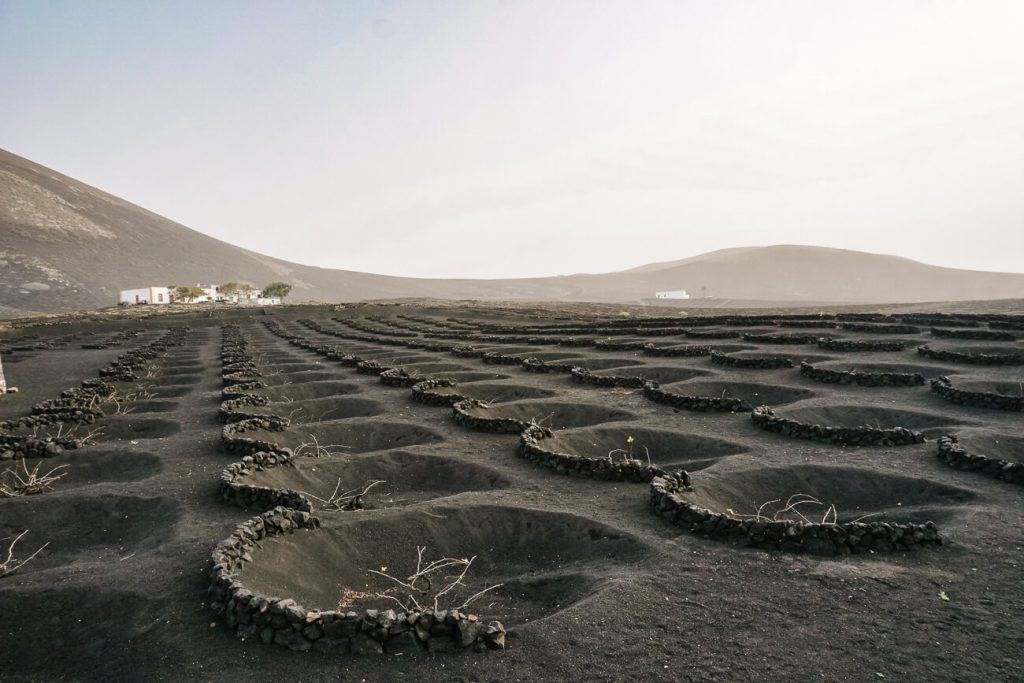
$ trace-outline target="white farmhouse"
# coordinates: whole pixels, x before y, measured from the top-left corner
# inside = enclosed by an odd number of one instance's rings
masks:
[[[690,298],[688,294],[685,290],[676,290],[674,291],[664,291],[655,293],[655,298],[660,299],[688,299]]]
[[[248,305],[275,305],[283,303],[280,297],[264,297],[262,291],[249,285],[243,285],[234,293],[228,294],[220,291],[220,285],[196,283],[195,287],[203,292],[195,297],[181,300],[190,303],[212,302],[229,303]],[[119,305],[166,304],[172,303],[178,299],[174,288],[152,286],[138,289],[121,290],[119,297]]]
[[[119,298],[119,304],[125,305],[146,304],[168,304],[172,302],[172,295],[168,287],[151,286],[149,287],[124,290],[120,291]]]

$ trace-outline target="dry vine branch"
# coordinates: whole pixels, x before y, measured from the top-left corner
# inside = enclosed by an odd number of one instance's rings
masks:
[[[43,474],[39,473],[41,463],[37,463],[30,472],[27,467],[26,461],[23,457],[20,461],[21,467],[21,472],[18,471],[17,466],[5,469],[0,475],[0,497],[12,497],[36,494],[52,489],[55,482],[67,475],[66,471],[56,475],[58,471],[68,467],[68,465],[60,465]]]
[[[39,553],[49,545],[49,542],[46,543],[29,556],[23,560],[18,560],[14,558],[14,549],[16,545],[28,532],[27,529],[12,539],[8,547],[5,560],[0,561],[0,578],[11,575],[23,566],[34,559]],[[9,541],[11,537],[0,539],[0,541]]]
[[[417,546],[417,560],[415,572],[403,580],[386,573],[386,568],[368,571],[392,582],[396,585],[387,590],[374,594],[374,597],[386,599],[396,602],[406,611],[423,611],[427,605],[438,611],[441,598],[466,585],[463,581],[476,557],[465,559],[446,557],[427,562],[424,561],[425,546]],[[496,584],[473,594],[454,609],[462,610],[478,597],[503,585]],[[445,576],[443,572],[454,567],[459,573]],[[443,585],[435,590],[434,581],[443,581]],[[395,596],[394,592],[405,593],[405,600]]]
[[[386,482],[386,480],[372,480],[363,486],[339,493],[343,479],[339,478],[335,490],[328,498],[324,499],[304,491],[300,493],[319,502],[322,510],[329,511],[338,511],[363,509],[362,497],[375,487]]]
[[[751,515],[737,514],[730,509],[726,511],[737,517],[751,519],[758,522],[773,522],[786,520],[782,516],[791,513],[799,517],[801,521],[809,523],[816,523],[803,514],[798,508],[803,505],[811,505],[824,506],[822,502],[816,498],[807,494],[797,493],[789,497],[784,505],[769,515],[763,513],[765,508],[776,503],[782,503],[782,499],[775,499],[767,501],[758,506],[757,511]],[[822,517],[817,523],[826,524],[835,524],[837,520],[837,510],[834,504],[830,504],[826,509]]]
[[[318,439],[314,436],[310,435],[313,441],[301,444],[294,450],[294,456],[317,457],[323,457],[339,454],[329,449],[350,449],[351,446],[336,444],[324,446],[320,445]]]

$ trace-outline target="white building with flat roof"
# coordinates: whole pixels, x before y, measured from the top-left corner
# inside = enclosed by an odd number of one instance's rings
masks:
[[[119,304],[125,305],[148,304],[168,304],[172,302],[172,295],[169,287],[151,286],[148,287],[124,290],[120,291],[119,298]]]
[[[673,291],[664,291],[655,293],[655,299],[688,299],[690,298],[688,294],[685,290],[675,290]]]

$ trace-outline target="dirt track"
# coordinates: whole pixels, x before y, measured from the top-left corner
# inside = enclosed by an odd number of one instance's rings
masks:
[[[66,464],[68,474],[50,493],[0,500],[0,538],[28,530],[19,551],[50,543],[34,561],[0,582],[0,676],[5,680],[215,680],[225,676],[263,680],[410,680],[441,676],[449,680],[1020,680],[1024,642],[1024,487],[950,468],[936,458],[936,437],[955,433],[968,451],[1024,462],[1022,413],[957,405],[920,386],[863,386],[816,381],[800,372],[801,359],[831,370],[950,376],[953,385],[1011,392],[1024,379],[1024,365],[985,365],[938,361],[918,355],[916,347],[1024,354],[1024,342],[937,338],[919,321],[917,334],[843,330],[830,324],[793,330],[762,319],[696,328],[740,333],[737,338],[695,338],[649,325],[622,335],[605,333],[628,319],[565,319],[559,312],[401,307],[283,308],[265,316],[233,312],[59,325],[8,331],[3,337],[79,338],[46,348],[4,354],[7,382],[23,391],[0,399],[0,421],[24,417],[39,403],[94,377],[121,354],[154,342],[173,325],[192,328],[183,345],[169,348],[134,382],[115,383],[121,393],[147,392],[80,430],[100,428],[94,443],[44,459],[43,468]],[[270,403],[247,410],[291,418],[284,431],[248,431],[241,435],[295,448],[312,442],[335,445],[335,454],[253,474],[251,483],[327,496],[337,482],[387,481],[361,511],[321,512],[322,529],[268,539],[238,575],[254,592],[296,599],[305,609],[333,609],[342,588],[380,590],[366,570],[386,566],[405,571],[418,544],[449,556],[476,556],[474,582],[505,584],[472,605],[484,620],[498,619],[509,630],[505,651],[362,655],[297,651],[234,635],[207,600],[211,551],[241,523],[263,511],[241,509],[220,499],[220,472],[241,456],[226,454],[221,441],[222,327],[240,324]],[[817,521],[835,504],[835,519],[937,524],[944,545],[900,552],[872,548],[846,557],[740,547],[690,532],[651,511],[648,484],[568,476],[517,457],[518,434],[474,432],[452,419],[453,408],[415,403],[410,387],[386,386],[371,365],[358,368],[302,347],[313,343],[417,377],[457,377],[444,392],[490,402],[471,414],[550,425],[556,451],[597,460],[622,450],[666,470],[687,469],[693,481],[686,500],[716,513],[752,516],[762,503],[803,493],[824,503],[802,509]],[[589,368],[594,376],[657,378],[663,391],[701,398],[733,397],[802,423],[848,427],[906,428],[924,435],[924,444],[852,447],[760,430],[746,410],[687,410],[652,401],[639,386],[607,387],[575,381],[563,366]],[[654,355],[641,348],[599,348],[596,340],[621,338],[665,347],[706,345],[738,358],[789,358],[793,367],[761,369],[717,364],[707,355]],[[902,339],[903,351],[845,352],[763,339],[805,333],[842,339]],[[82,349],[82,344],[140,327],[146,331],[109,349]],[[481,329],[481,325],[512,326],[504,333]],[[474,347],[455,355],[443,347]]]

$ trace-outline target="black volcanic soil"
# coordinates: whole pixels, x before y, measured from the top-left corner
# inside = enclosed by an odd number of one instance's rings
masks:
[[[479,342],[477,348],[631,362],[599,374],[644,374],[711,392],[753,390],[779,404],[778,414],[825,424],[897,424],[927,431],[924,445],[859,449],[785,438],[756,428],[746,414],[683,412],[645,399],[641,390],[578,385],[565,373],[541,374],[442,353],[346,340],[312,331],[294,321],[306,317],[343,331],[329,319],[382,316],[399,325],[416,325],[403,315],[429,319],[437,331],[483,323],[532,327],[568,321],[538,308],[429,308],[406,305],[205,312],[104,322],[104,331],[142,327],[148,332],[116,349],[84,350],[79,344],[3,357],[8,381],[24,392],[0,399],[0,418],[28,415],[32,405],[92,377],[119,355],[184,322],[193,328],[185,346],[170,350],[164,371],[139,387],[154,393],[130,413],[100,418],[96,443],[28,466],[67,465],[68,476],[51,491],[30,497],[0,499],[0,538],[26,530],[18,555],[48,544],[34,561],[0,582],[0,679],[7,681],[191,681],[195,680],[396,681],[751,681],[1009,681],[1021,678],[1024,643],[1024,488],[948,467],[936,459],[935,435],[951,430],[970,451],[1024,462],[1024,426],[1018,413],[961,407],[932,395],[927,386],[892,390],[803,382],[798,369],[748,370],[714,365],[708,357],[652,357],[638,351]],[[373,589],[370,567],[407,568],[419,544],[434,552],[478,557],[476,582],[502,581],[506,586],[473,606],[483,619],[501,619],[510,630],[505,652],[366,656],[301,653],[236,637],[205,603],[212,548],[253,514],[223,502],[218,492],[219,471],[236,459],[221,448],[221,324],[238,323],[249,341],[274,404],[256,410],[295,417],[288,431],[242,434],[296,446],[315,436],[325,445],[343,445],[334,456],[303,459],[299,468],[257,472],[252,482],[328,494],[338,481],[381,479],[389,482],[362,512],[320,513],[323,529],[265,542],[241,574],[251,587],[313,607],[331,608],[342,583]],[[275,321],[290,334],[372,356],[445,369],[474,395],[495,400],[491,410],[548,420],[558,429],[550,442],[558,451],[603,458],[612,449],[646,446],[656,464],[691,469],[694,501],[745,515],[770,500],[802,492],[836,504],[841,521],[871,515],[892,521],[936,521],[947,544],[904,554],[868,554],[832,559],[734,547],[685,531],[650,512],[647,485],[571,479],[517,457],[517,435],[482,433],[458,427],[449,408],[414,403],[409,388],[393,388],[269,333],[263,321]],[[857,368],[955,367],[921,360],[915,348],[931,338],[924,328],[901,353],[820,353],[816,347],[744,343],[741,355],[783,355]],[[1022,367],[958,366],[957,386],[1011,390],[1024,379]],[[44,328],[54,335],[94,329],[99,324],[82,320]],[[679,336],[651,336],[657,346],[703,341]],[[423,338],[460,345],[472,343],[472,330],[460,330],[460,339]],[[760,323],[748,330],[794,333]],[[585,306],[571,323],[587,322]]]

